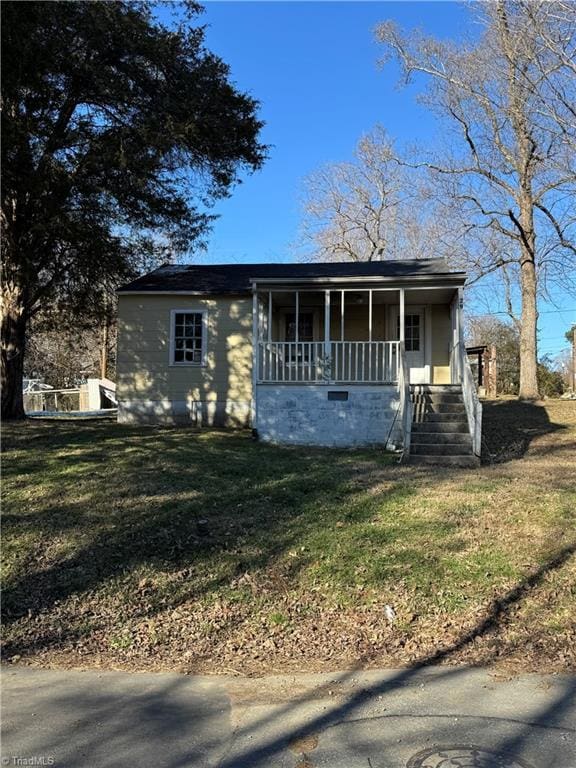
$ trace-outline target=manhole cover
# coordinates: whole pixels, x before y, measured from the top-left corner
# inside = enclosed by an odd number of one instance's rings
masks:
[[[451,746],[429,748],[414,755],[409,759],[406,768],[532,768],[528,764],[521,760],[504,752],[498,752],[471,745],[449,745]]]

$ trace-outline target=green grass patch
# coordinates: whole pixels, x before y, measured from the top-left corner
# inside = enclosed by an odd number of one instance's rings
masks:
[[[574,486],[555,468],[545,489],[534,467],[524,476],[520,463],[479,470],[416,469],[398,466],[394,457],[380,450],[339,450],[275,447],[255,442],[245,433],[123,426],[108,422],[45,423],[37,421],[4,428],[3,608],[7,649],[30,655],[48,649],[83,648],[85,653],[107,652],[121,657],[160,653],[170,660],[188,636],[216,647],[242,628],[252,638],[293,631],[321,611],[369,611],[390,603],[398,612],[397,632],[418,636],[412,617],[460,616],[522,580],[526,573],[546,562],[564,543],[574,520]],[[563,597],[545,621],[551,627],[566,626],[567,616]],[[566,441],[574,433],[571,423],[563,434]]]

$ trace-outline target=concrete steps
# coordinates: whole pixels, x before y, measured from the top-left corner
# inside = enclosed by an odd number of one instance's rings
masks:
[[[461,396],[461,385],[457,384],[438,384],[434,385],[430,384],[411,384],[410,388],[413,395],[417,395],[422,394],[427,395],[432,393],[445,394],[453,393]]]
[[[473,454],[472,442],[469,431],[467,416],[460,385],[411,385],[411,392],[413,407],[413,420],[410,451],[410,463],[473,467],[479,465],[479,458]]]
[[[411,441],[413,445],[424,445],[428,444],[443,445],[461,444],[466,445],[470,443],[470,436],[466,427],[466,431],[458,431],[454,432],[450,431],[435,432],[419,431],[412,433]]]
[[[453,392],[447,393],[436,393],[424,394],[417,394],[412,396],[413,402],[416,403],[448,403],[459,404],[462,402],[461,395]]]
[[[432,433],[436,434],[447,433],[461,433],[469,435],[469,429],[467,420],[449,420],[429,420],[422,422],[414,422],[412,426],[412,437],[419,434],[426,433]]]
[[[447,413],[462,414],[462,410],[464,406],[463,402],[423,402],[415,400],[417,401],[413,401],[414,412],[423,413]]]
[[[458,411],[452,412],[437,412],[429,411],[418,414],[415,409],[415,416],[423,416],[420,420],[415,418],[416,423],[429,423],[440,422],[438,423],[454,422],[463,423],[468,425],[467,416],[465,412]]]
[[[464,443],[445,443],[441,444],[429,443],[411,443],[411,455],[440,456],[449,456],[453,455],[460,456],[472,454],[472,447],[469,440],[468,444]]]

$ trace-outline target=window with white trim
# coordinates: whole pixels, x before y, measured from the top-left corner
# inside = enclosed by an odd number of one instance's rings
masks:
[[[405,348],[407,352],[416,352],[420,351],[421,339],[421,335],[420,314],[405,314]],[[397,315],[397,338],[400,338],[400,319]]]
[[[203,365],[206,349],[206,324],[205,317],[206,313],[202,311],[186,311],[174,310],[171,315],[172,319],[171,326],[171,363],[175,365]]]

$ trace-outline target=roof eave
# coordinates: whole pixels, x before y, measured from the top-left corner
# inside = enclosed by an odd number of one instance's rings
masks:
[[[231,290],[207,291],[180,290],[172,289],[163,290],[157,289],[141,289],[143,288],[125,289],[120,288],[116,290],[116,295],[180,295],[203,296],[249,296],[251,292],[250,288]]]
[[[195,290],[171,288],[149,287],[128,284],[119,288],[116,293],[120,295],[189,295],[194,296],[245,295],[255,290],[260,286],[270,289],[276,286],[280,288],[313,286],[319,288],[323,286],[347,286],[359,288],[366,286],[380,286],[392,289],[409,286],[435,286],[440,287],[461,286],[465,284],[467,276],[465,272],[448,272],[442,273],[391,275],[368,275],[293,277],[250,277],[246,288],[227,288],[204,290]]]
[[[437,283],[443,285],[462,285],[466,282],[467,276],[464,272],[453,273],[417,275],[369,276],[327,277],[293,278],[251,278],[252,286],[264,285],[268,286],[275,285],[280,285],[331,284],[340,284],[385,283],[391,287],[398,285],[417,283]]]

